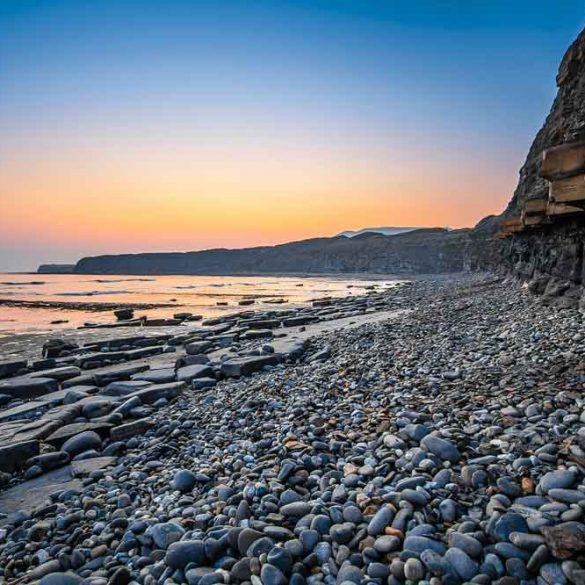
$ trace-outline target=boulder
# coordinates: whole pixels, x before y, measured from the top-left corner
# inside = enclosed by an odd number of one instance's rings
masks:
[[[26,461],[26,467],[39,466],[43,471],[47,471],[61,467],[69,462],[70,458],[69,453],[62,451],[57,451],[55,452],[46,453],[31,457],[31,458]]]
[[[70,439],[82,433],[88,432],[92,432],[102,436],[103,437],[107,436],[112,425],[104,422],[83,422],[68,424],[59,428],[45,439],[46,442],[58,448]]]
[[[181,357],[176,360],[175,365],[175,369],[179,369],[186,366],[190,365],[201,364],[206,364],[210,362],[210,358],[205,354],[197,354],[193,355],[186,355]]]
[[[81,413],[85,418],[90,419],[98,418],[106,415],[110,412],[112,405],[110,401],[97,398],[94,398],[84,403],[82,407]]]
[[[133,319],[134,315],[134,310],[130,308],[122,308],[124,309],[119,309],[114,311],[114,314],[117,320],[120,321],[128,320]]]
[[[203,378],[199,378],[192,380],[191,385],[192,390],[199,390],[212,387],[217,384],[217,380],[215,378],[205,377]]]
[[[85,431],[70,438],[63,444],[61,449],[72,457],[86,451],[94,449],[97,450],[101,450],[102,445],[102,441],[99,435],[93,431]]]

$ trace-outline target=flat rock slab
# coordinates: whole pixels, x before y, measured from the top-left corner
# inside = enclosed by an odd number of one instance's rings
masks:
[[[52,471],[8,489],[0,493],[0,511],[8,517],[0,520],[0,525],[12,522],[18,511],[21,510],[30,513],[36,508],[43,506],[51,494],[59,491],[72,489],[79,490],[83,487],[80,481],[72,478],[70,465],[62,468]]]
[[[101,387],[109,384],[112,382],[129,380],[135,374],[148,370],[150,367],[147,363],[127,366],[109,368],[99,372],[94,372],[93,376],[96,384]]]
[[[96,470],[106,469],[115,465],[117,461],[116,457],[105,456],[103,457],[99,457],[71,462],[71,474],[75,477],[79,477],[85,475],[87,475]]]
[[[2,442],[7,445],[13,443],[35,440],[43,440],[52,433],[56,431],[62,424],[56,420],[50,420],[40,419],[27,423],[21,424],[10,437],[3,437]]]
[[[13,360],[11,361],[0,361],[0,378],[7,377],[16,374],[27,367],[27,360]]]
[[[0,385],[0,393],[9,395],[15,398],[28,399],[35,398],[58,390],[59,386],[58,381],[52,378],[36,377],[38,378],[24,377],[17,380],[13,380]]]
[[[303,316],[291,317],[283,320],[283,327],[291,327],[300,326],[312,323],[318,320],[318,318],[314,316]]]
[[[143,347],[130,350],[126,351],[126,360],[134,360],[152,356],[157,355],[163,353],[163,346],[150,346],[148,347]]]
[[[214,374],[213,368],[208,365],[204,364],[194,364],[179,368],[176,373],[177,381],[189,383],[193,380],[197,378],[208,377],[212,377]]]
[[[27,418],[40,412],[48,406],[44,402],[35,400],[33,401],[0,411],[0,422],[2,422],[22,418]]]
[[[6,421],[19,418],[31,418],[37,413],[41,413],[49,408],[62,404],[65,396],[71,389],[59,390],[39,397],[26,403],[10,408],[0,410],[0,422]],[[79,388],[92,388],[91,387],[73,387],[77,390]]]
[[[82,355],[76,358],[75,365],[83,369],[90,369],[100,367],[112,363],[123,361],[127,359],[125,351],[113,351],[111,352],[95,352]]]
[[[160,369],[153,369],[133,375],[132,378],[133,381],[140,381],[158,384],[173,382],[175,381],[176,375],[174,368],[162,368]]]
[[[248,376],[268,365],[272,366],[278,364],[281,357],[270,353],[269,355],[255,356],[249,356],[230,359],[222,363],[221,368],[222,374],[227,377],[235,377]]]
[[[258,339],[269,338],[273,337],[273,333],[271,329],[250,329],[241,335],[241,339]]]
[[[282,321],[279,319],[248,319],[244,320],[241,320],[239,324],[242,325],[248,326],[255,329],[271,329],[280,327]]]
[[[142,419],[115,427],[110,430],[111,441],[122,441],[143,433],[150,429],[154,424],[151,419]]]
[[[39,454],[39,442],[35,440],[30,440],[0,447],[0,470],[7,472],[11,472],[23,467],[26,460]],[[0,504],[0,511],[2,511],[2,507]]]
[[[111,424],[102,422],[83,422],[81,423],[74,423],[63,426],[46,438],[46,442],[47,442],[57,447],[59,447],[70,438],[83,432],[89,431],[93,431],[102,436],[107,436],[112,426]]]
[[[183,382],[173,382],[173,383],[153,385],[143,389],[127,395],[125,398],[129,399],[134,397],[138,397],[142,403],[147,404],[153,403],[160,398],[164,398],[168,400],[174,398],[183,392],[186,388],[186,384]]]
[[[63,381],[80,376],[82,372],[81,372],[80,368],[73,366],[65,366],[41,371],[36,373],[30,374],[30,378],[37,378],[41,377],[54,379],[58,381]]]
[[[106,396],[123,397],[143,389],[152,385],[152,383],[150,382],[139,380],[132,380],[130,381],[112,382],[98,393],[101,395]]]

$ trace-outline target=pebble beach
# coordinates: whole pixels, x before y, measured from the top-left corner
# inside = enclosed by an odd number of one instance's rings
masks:
[[[355,584],[585,584],[585,318],[576,310],[545,306],[516,282],[483,275],[416,280],[388,290],[314,303],[306,309],[241,313],[190,325],[182,335],[175,330],[128,337],[96,331],[81,344],[54,339],[38,350],[44,369],[27,359],[3,372],[0,414],[0,583],[123,585],[250,583],[254,585]]]

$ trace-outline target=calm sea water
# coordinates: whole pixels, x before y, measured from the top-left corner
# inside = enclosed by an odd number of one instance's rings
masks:
[[[173,313],[183,311],[199,314],[208,317],[252,308],[262,310],[285,308],[304,304],[312,299],[329,296],[337,297],[364,294],[369,286],[374,285],[380,289],[394,286],[400,281],[379,279],[373,280],[342,277],[308,277],[178,276],[135,277],[127,276],[55,275],[31,274],[0,274],[0,299],[59,302],[64,303],[84,302],[99,303],[170,303],[173,307],[162,307],[135,311],[135,316],[146,315],[153,317],[172,317]],[[29,308],[0,306],[0,335],[30,332],[41,332],[81,326],[88,321],[102,323],[115,321],[111,311],[102,312],[73,310],[66,308]],[[247,297],[255,297],[255,304],[249,307],[240,307],[237,302]],[[280,298],[288,300],[288,304],[276,305],[267,301]],[[57,324],[51,322],[58,320],[67,322]]]

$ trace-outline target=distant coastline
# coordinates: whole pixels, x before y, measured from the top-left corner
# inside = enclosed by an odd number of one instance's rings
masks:
[[[390,274],[395,275],[453,273],[466,271],[466,245],[469,229],[450,230],[445,228],[422,228],[390,235],[369,231],[349,237],[343,235],[304,240],[277,245],[238,249],[212,249],[199,251],[101,255],[83,258],[73,267],[69,265],[44,265],[38,269],[40,274],[57,269],[61,273],[108,275],[200,275],[210,276],[239,275],[258,275],[375,274]]]

